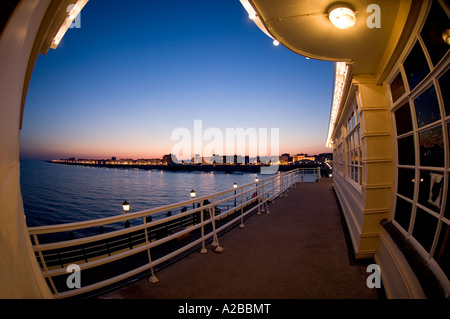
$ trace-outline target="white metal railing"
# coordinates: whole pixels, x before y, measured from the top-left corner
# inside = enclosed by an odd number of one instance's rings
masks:
[[[151,282],[157,282],[155,268],[193,249],[200,248],[201,253],[207,253],[206,244],[210,242],[217,252],[221,252],[218,233],[239,223],[240,227],[244,227],[244,219],[251,214],[269,213],[268,203],[279,197],[287,196],[285,192],[306,177],[314,177],[310,181],[320,181],[320,167],[310,169],[299,169],[277,174],[259,181],[203,197],[143,211],[88,221],[48,226],[28,227],[33,249],[41,268],[42,274],[46,280],[55,298],[66,298],[88,293],[101,288],[112,285],[134,276],[149,272]],[[106,232],[101,232],[78,238],[59,240],[47,243],[43,241],[50,235],[70,233],[74,231],[97,229],[128,222],[131,226]],[[69,289],[66,280],[68,276],[67,267],[71,264],[77,264],[80,268],[80,276],[82,280],[82,288]],[[180,213],[166,214],[179,209]],[[165,213],[165,219],[156,217]],[[223,207],[223,211],[217,208]]]

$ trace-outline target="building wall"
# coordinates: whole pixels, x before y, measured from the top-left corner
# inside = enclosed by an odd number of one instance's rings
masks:
[[[415,22],[414,30],[401,45],[401,53],[397,60],[392,62],[386,78],[354,77],[342,113],[333,141],[335,157],[341,161],[335,165],[339,173],[334,173],[334,185],[350,230],[356,257],[372,256],[380,267],[386,293],[389,298],[448,298],[450,294],[450,193],[448,185],[450,177],[450,61],[450,42],[445,42],[445,32],[450,32],[450,9],[444,0],[425,1],[419,18]],[[356,97],[357,107],[352,109],[359,112],[361,135],[361,179],[354,180],[348,167],[351,159],[348,153],[350,147],[346,141],[349,134],[348,121],[351,117],[353,93]]]
[[[339,158],[338,172],[334,174],[334,187],[341,204],[349,228],[354,250],[357,258],[364,258],[373,257],[377,248],[380,225],[380,220],[388,216],[390,205],[392,159],[390,143],[390,132],[387,107],[384,96],[384,89],[376,84],[373,78],[362,78],[354,80],[347,99],[338,128],[342,133],[334,140],[335,150],[335,158]]]

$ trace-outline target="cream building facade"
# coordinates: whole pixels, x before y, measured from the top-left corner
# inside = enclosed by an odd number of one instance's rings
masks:
[[[241,0],[249,15],[264,32],[283,45],[302,56],[335,62],[334,88],[327,144],[334,152],[333,184],[347,224],[356,258],[374,258],[380,269],[386,293],[389,298],[450,298],[450,207],[450,192],[448,188],[450,152],[449,146],[450,112],[449,87],[450,10],[448,1],[349,1],[344,5],[330,1],[295,1]],[[332,10],[340,6],[342,11],[341,22],[348,19],[349,25],[343,28],[332,24]]]

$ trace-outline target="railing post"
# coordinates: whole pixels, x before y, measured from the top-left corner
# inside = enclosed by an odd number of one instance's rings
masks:
[[[288,185],[284,185],[284,191],[283,195],[284,193],[283,197],[288,197],[287,194],[287,190],[289,187],[288,181],[285,183]],[[286,173],[287,176],[285,177],[289,178],[289,174],[288,176],[289,173]]]
[[[269,207],[268,208],[268,203],[270,195],[270,191],[266,194],[264,187],[264,183],[263,181],[262,187],[262,191],[261,195],[263,199],[262,208],[263,208],[262,212],[266,212],[266,214],[270,214]],[[269,195],[269,197],[267,196],[265,195]]]
[[[244,228],[245,227],[244,223],[244,219],[243,214],[244,214],[243,201],[243,188],[241,188],[241,197],[240,195],[241,199],[241,224],[239,226],[240,228]]]
[[[275,184],[276,176],[272,177],[272,198],[271,202],[274,203],[275,203]]]
[[[257,215],[261,215],[261,198],[259,181],[257,181],[255,185],[257,200],[258,210]]]
[[[281,173],[280,176],[280,197],[284,197],[284,173]]]
[[[264,208],[265,201],[264,184],[264,182],[261,182],[260,189],[261,193],[260,191],[259,197],[262,201],[261,209],[260,212],[263,213],[265,212],[265,206]]]
[[[270,196],[270,192],[268,192],[269,197],[265,196],[265,204],[266,214],[270,214],[269,207],[268,208],[268,203]]]
[[[152,262],[151,255],[149,246],[150,244],[150,240],[149,242],[147,227],[145,227],[144,230],[146,243],[147,249],[147,251],[149,263],[150,265]],[[159,279],[155,276],[153,267],[150,268],[151,274],[149,280],[151,283],[155,283],[159,282]],[[146,219],[146,217],[143,217],[143,222],[145,226],[147,224]]]
[[[41,250],[40,249],[38,254],[40,259],[41,259],[42,265],[43,268],[46,273],[48,272],[48,268],[46,264],[45,259]],[[54,284],[52,277],[48,277],[48,278],[53,294],[58,294],[58,292],[56,287]],[[39,245],[39,242],[36,234],[33,234],[34,242],[36,247],[40,246]]]
[[[202,244],[202,248],[200,252],[202,254],[206,254],[207,252],[207,250],[205,246],[205,240],[204,223],[204,214],[203,205],[203,201],[201,201],[200,204],[200,216],[201,230]]]
[[[212,220],[213,234],[213,241],[212,246],[216,247],[215,251],[218,252],[224,251],[223,250],[223,249],[219,244],[218,236],[217,235],[216,231],[215,218],[216,220],[215,211],[215,197],[213,197],[212,200],[212,205],[210,208],[210,215]]]

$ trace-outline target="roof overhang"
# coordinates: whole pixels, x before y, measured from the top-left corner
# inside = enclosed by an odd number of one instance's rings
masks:
[[[343,2],[328,0],[317,0],[313,1],[305,0],[240,0],[247,12],[255,17],[253,20],[261,30],[273,38],[279,41],[282,45],[296,53],[311,58],[328,61],[339,61],[353,64],[353,74],[358,75],[364,75],[375,74],[379,63],[382,59],[390,43],[396,42],[401,34],[409,13],[413,0],[354,0]],[[356,25],[349,29],[338,29],[331,22],[328,16],[330,9],[341,3],[354,11],[356,15]],[[380,23],[374,26],[374,20]]]
[[[335,62],[333,95],[329,127],[326,144],[328,148],[332,146],[331,141],[335,130],[336,118],[342,107],[346,90],[353,76],[371,76],[380,84],[399,53],[399,45],[408,34],[425,0],[350,0],[346,1],[320,0],[240,0],[242,4],[258,27],[265,33],[293,52],[308,58]],[[338,4],[354,10],[356,17],[356,23],[354,27],[347,29],[339,29],[332,24],[329,18],[329,11]]]

